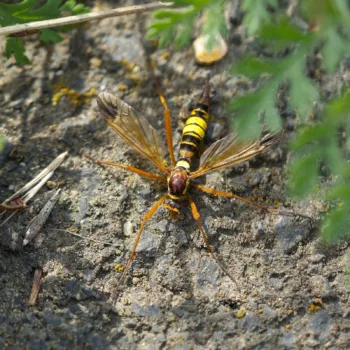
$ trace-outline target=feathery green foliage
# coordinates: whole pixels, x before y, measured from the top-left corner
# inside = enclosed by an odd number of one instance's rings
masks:
[[[235,97],[229,105],[229,110],[237,115],[234,119],[235,129],[248,138],[257,137],[262,129],[259,115],[263,117],[263,121],[274,131],[280,128],[281,120],[276,107],[278,93],[281,86],[288,87],[289,104],[295,111],[301,126],[290,148],[296,153],[290,168],[291,180],[289,185],[291,194],[300,198],[315,194],[322,179],[320,171],[321,165],[329,169],[331,176],[324,199],[329,202],[331,208],[322,223],[323,237],[331,243],[350,231],[350,164],[345,160],[350,152],[350,96],[349,87],[343,87],[343,92],[340,97],[331,96],[331,100],[325,103],[322,119],[316,122],[311,120],[314,103],[320,99],[317,83],[308,77],[307,66],[307,58],[316,50],[322,54],[322,66],[326,74],[332,74],[345,56],[350,54],[350,13],[348,3],[343,0],[322,0],[316,1],[300,0],[299,7],[295,9],[299,22],[289,17],[279,8],[277,0],[241,0],[241,8],[244,13],[243,23],[248,35],[255,35],[260,43],[271,50],[270,59],[248,55],[232,67],[232,73],[245,76],[257,82],[259,87],[247,95]],[[223,34],[227,29],[223,16],[215,15],[198,20],[200,14],[206,11],[209,15],[211,6],[221,6],[221,12],[226,1],[188,1],[174,0],[176,10],[157,11],[149,27],[149,36],[159,37],[161,46],[172,43],[178,48],[189,43],[191,33],[196,23],[202,23],[201,32],[205,29],[206,34],[214,33],[218,31]],[[304,26],[294,25],[303,21]]]
[[[208,44],[209,46],[214,42],[216,34],[220,33],[224,38],[227,37],[228,30],[224,14],[224,7],[228,0],[197,0],[193,1],[187,0],[164,0],[174,4],[174,9],[159,10],[154,12],[152,20],[149,22],[147,36],[149,38],[159,38],[158,46],[163,47],[173,42],[175,48],[179,49],[189,44],[192,34],[197,25],[200,26],[200,32],[204,35],[208,35]],[[249,35],[256,34],[264,24],[271,22],[271,10],[277,9],[278,5],[278,0],[242,0],[242,9],[245,13],[243,22]]]
[[[271,12],[268,11],[268,6],[272,9],[277,9],[278,5],[278,0],[262,0],[258,1],[254,0],[243,0],[241,7],[245,14],[243,21],[248,35],[253,35],[257,34],[262,26],[270,22],[272,18],[271,17]]]
[[[47,0],[41,7],[39,4],[40,0],[24,0],[17,4],[0,4],[0,25],[4,27],[6,26],[50,19],[59,17],[62,12],[68,12],[74,15],[90,12],[90,8],[85,6],[82,4],[77,4],[75,0],[69,0],[65,1],[59,0]],[[25,54],[25,48],[21,39],[17,37],[8,36],[6,39],[6,55],[8,59],[13,53],[18,65],[26,64],[30,62],[29,59]],[[62,40],[62,38],[56,30],[48,29],[42,29],[40,32],[40,39],[45,43],[56,43]],[[62,27],[61,31],[65,29]]]
[[[276,106],[276,97],[279,86],[283,83],[288,83],[289,87],[290,103],[293,108],[297,111],[300,118],[305,121],[308,111],[312,107],[312,103],[318,99],[319,92],[313,83],[305,75],[306,56],[309,52],[311,46],[315,44],[313,35],[309,33],[304,33],[293,26],[286,17],[280,17],[276,24],[268,24],[261,28],[260,39],[267,43],[272,42],[277,49],[283,49],[287,46],[293,46],[290,53],[284,57],[270,60],[249,56],[244,58],[232,68],[232,73],[244,75],[255,80],[265,74],[265,83],[253,93],[247,96],[239,97],[232,101],[229,107],[231,111],[236,112],[240,117],[236,118],[235,123],[235,127],[246,134],[247,130],[247,125],[249,125],[249,132],[248,137],[258,137],[261,128],[257,115],[263,112],[266,116],[265,121],[273,131],[280,127],[280,120]],[[247,99],[252,103],[246,103]]]
[[[5,143],[5,137],[2,135],[0,135],[0,153],[1,153],[4,147]]]
[[[289,88],[289,104],[296,112],[302,127],[291,146],[296,156],[290,167],[290,191],[292,195],[302,198],[316,193],[322,179],[320,170],[322,165],[330,171],[331,179],[323,198],[329,203],[330,209],[322,223],[323,238],[330,243],[350,233],[350,165],[345,158],[349,156],[350,106],[350,96],[349,87],[343,86],[343,94],[339,97],[335,97],[325,105],[322,119],[313,123],[308,116],[312,115],[313,103],[319,99],[318,85],[306,76],[306,58],[316,48],[322,53],[322,65],[326,73],[333,73],[343,58],[350,53],[350,12],[348,6],[342,0],[321,0],[316,2],[308,1],[301,1],[301,14],[306,21],[314,25],[308,30],[302,30],[292,25],[290,19],[280,14],[275,23],[263,25],[257,34],[260,41],[271,48],[274,59],[265,59],[249,56],[244,58],[232,68],[232,72],[244,75],[254,80],[264,76],[263,84],[251,94],[237,98],[230,103],[230,110],[237,113],[234,124],[241,133],[250,137],[257,136],[260,131],[260,125],[257,115],[263,114],[265,123],[272,129],[278,128],[280,118],[276,109],[276,98],[279,85],[287,83]]]
[[[152,38],[156,37],[159,38],[159,46],[163,47],[173,42],[175,47],[179,49],[187,45],[190,41],[194,27],[197,23],[201,25],[201,33],[209,36],[209,46],[213,41],[213,39],[218,32],[225,38],[227,34],[227,27],[224,16],[224,5],[226,1],[222,0],[196,0],[192,1],[186,0],[165,0],[174,3],[174,9],[159,10],[154,12],[153,17],[148,26],[147,38]]]
[[[350,126],[350,91],[348,90],[338,97],[329,102],[324,111],[322,120],[315,124],[304,128],[296,137],[292,144],[292,150],[296,152],[299,156],[296,161],[292,164],[291,171],[291,180],[290,184],[292,193],[299,197],[303,197],[316,191],[320,180],[319,176],[320,162],[329,169],[332,179],[324,195],[324,199],[330,202],[331,208],[330,212],[324,219],[322,223],[322,228],[323,236],[325,240],[332,243],[343,237],[349,233],[350,223],[350,163],[346,161],[346,157],[349,157],[350,151],[350,140],[349,136]]]

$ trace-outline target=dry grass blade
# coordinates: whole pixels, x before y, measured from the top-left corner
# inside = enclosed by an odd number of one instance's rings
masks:
[[[42,171],[32,180],[15,193],[0,204],[0,210],[4,210],[0,215],[0,219],[5,212],[12,211],[11,215],[6,218],[0,225],[0,227],[4,225],[8,221],[20,210],[24,209],[28,201],[34,197],[34,196],[46,182],[50,179],[54,172],[61,164],[67,156],[69,152],[64,152],[57,157]],[[22,194],[24,196],[21,198]]]
[[[23,194],[28,193],[23,197],[26,198],[25,203],[29,201],[38,191],[44,184],[52,175],[54,171],[58,168],[67,156],[69,152],[64,152],[56,158],[41,172],[32,180],[11,196],[5,200],[2,204],[6,204],[10,202],[14,199],[21,197]],[[32,187],[39,183],[42,185],[37,188],[37,186],[32,189]],[[30,190],[31,188],[34,193],[33,195]],[[40,181],[45,179],[46,181]],[[52,174],[49,176],[47,175]]]
[[[118,245],[116,244],[110,243],[103,241],[97,240],[92,238],[86,237],[77,233],[69,231],[70,230],[58,229],[53,229],[56,231],[65,232],[77,237],[93,242],[102,244],[111,246],[118,247]]]
[[[29,202],[35,195],[53,175],[54,171],[51,171],[45,175],[39,182],[22,197],[23,201],[25,204]]]
[[[61,189],[58,189],[47,202],[40,212],[34,219],[29,226],[26,232],[25,237],[23,242],[23,246],[27,245],[33,238],[35,238],[40,231],[47,220],[52,210],[60,196]]]

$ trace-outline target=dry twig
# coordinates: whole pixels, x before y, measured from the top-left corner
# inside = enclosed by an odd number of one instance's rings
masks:
[[[32,288],[29,300],[29,306],[34,306],[36,303],[36,301],[39,291],[43,278],[43,269],[40,267],[35,270],[33,281]]]
[[[84,14],[54,19],[32,22],[4,27],[5,28],[0,28],[0,35],[9,35],[17,33],[26,32],[30,32],[34,30],[63,26],[81,23],[93,20],[101,19],[111,17],[120,16],[162,8],[172,6],[172,3],[154,2],[149,4],[141,5],[129,6],[105,11],[99,12],[95,12]]]

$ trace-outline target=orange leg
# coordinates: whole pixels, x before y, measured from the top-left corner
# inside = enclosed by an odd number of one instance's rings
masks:
[[[186,198],[189,200],[191,208],[192,215],[195,220],[196,220],[202,235],[204,241],[206,245],[207,249],[209,253],[216,262],[218,265],[222,270],[235,284],[240,292],[241,292],[240,288],[237,282],[230,272],[224,267],[212,249],[205,232],[200,219],[200,215],[194,202],[191,197]]]
[[[249,200],[245,198],[241,197],[229,192],[226,192],[220,191],[202,186],[197,184],[191,184],[191,187],[193,187],[207,193],[219,196],[230,198],[234,198],[256,207],[267,212],[268,212],[285,215],[290,216],[300,216],[308,219],[312,219],[309,216],[299,213],[271,208],[266,207]]]
[[[151,208],[141,221],[141,225],[136,237],[135,242],[133,248],[126,265],[125,264],[124,270],[122,276],[120,280],[120,285],[122,284],[127,272],[130,267],[134,257],[136,250],[138,244],[141,236],[141,234],[146,223],[154,214],[158,208],[165,200],[168,196],[168,194],[166,194],[158,200]]]
[[[168,147],[169,152],[172,165],[173,165],[174,168],[176,164],[176,161],[174,156],[173,143],[172,138],[171,119],[171,113],[167,106],[166,102],[163,96],[160,96],[160,98],[162,102],[165,109],[164,111],[164,115],[166,132],[166,136]],[[164,104],[163,102],[164,100]]]
[[[164,182],[167,182],[167,179],[164,177],[146,172],[137,168],[130,166],[120,164],[112,162],[99,160],[96,160],[95,163],[97,164],[101,164],[106,165],[119,167],[124,169],[128,171],[136,173],[144,177],[145,177],[157,180]]]
[[[153,63],[148,60],[148,65],[150,69],[152,77],[154,81],[156,89],[158,93],[159,97],[164,109],[164,116],[166,132],[166,136],[169,153],[171,161],[173,168],[176,164],[176,161],[174,156],[173,143],[172,137],[171,118],[171,113],[161,89],[159,82],[154,73]]]

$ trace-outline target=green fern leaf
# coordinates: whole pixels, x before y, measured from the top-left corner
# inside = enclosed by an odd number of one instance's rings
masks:
[[[12,54],[16,57],[15,58],[18,65],[22,65],[30,63],[30,62],[29,58],[25,55],[25,49],[22,40],[19,38],[7,37],[6,40],[6,49],[5,53],[7,58],[9,58]]]
[[[222,36],[226,36],[227,32],[226,22],[224,16],[223,5],[226,1],[210,0],[198,0],[194,1],[174,0],[174,9],[159,10],[154,12],[152,20],[149,23],[146,38],[159,38],[159,46],[163,47],[174,41],[175,48],[181,48],[189,43],[198,17],[204,13],[204,19],[201,32],[213,37],[219,32]],[[208,46],[214,41],[209,39]]]

